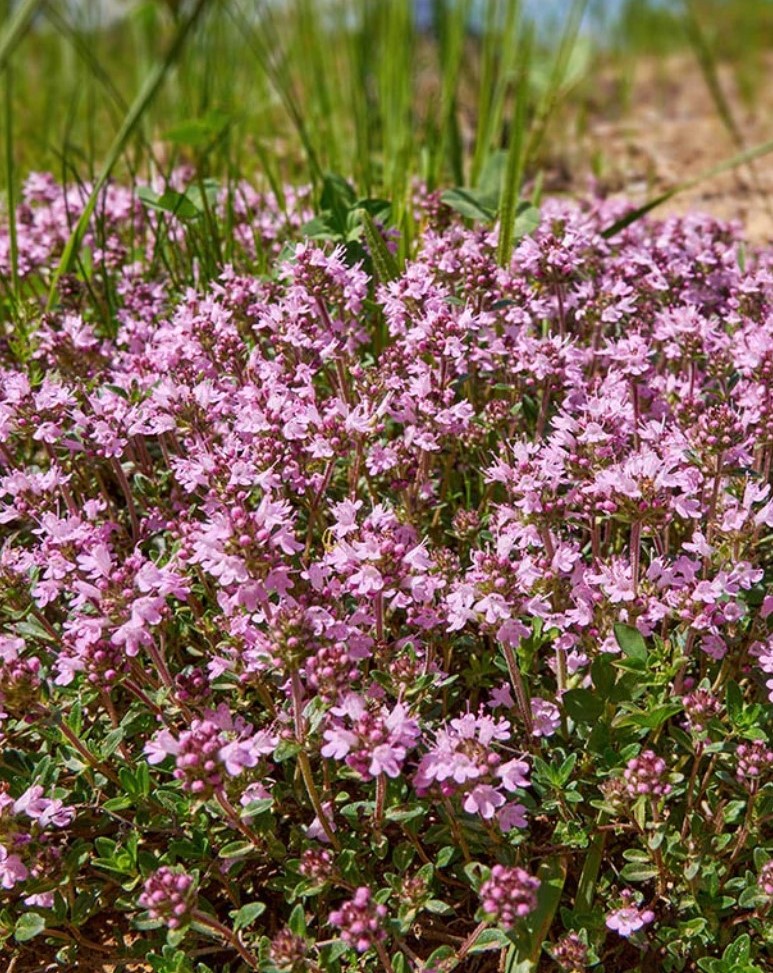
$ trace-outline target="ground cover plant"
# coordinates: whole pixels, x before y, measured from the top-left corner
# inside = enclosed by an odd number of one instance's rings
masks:
[[[743,247],[737,229],[699,216],[624,226],[625,203],[544,203],[537,228],[516,227],[513,253],[503,261],[498,229],[468,224],[435,193],[413,192],[419,247],[402,266],[383,210],[355,199],[348,220],[362,231],[348,245],[299,239],[313,212],[303,190],[283,209],[271,194],[210,195],[211,213],[230,216],[239,245],[232,265],[201,286],[181,286],[165,245],[196,268],[196,233],[163,207],[205,204],[183,172],[165,197],[108,186],[82,243],[93,272],[60,274],[49,313],[37,311],[88,194],[38,174],[28,179],[16,218],[17,279],[29,298],[29,327],[9,335],[3,350],[0,503],[3,637],[0,641],[3,935],[9,956],[48,948],[70,969],[94,948],[159,971],[258,970],[766,970],[771,961],[773,763],[770,562],[771,258]],[[327,200],[341,207],[352,191],[330,179]],[[10,276],[10,245],[4,230],[0,262]],[[256,274],[256,252],[274,254]]]
[[[644,219],[698,172],[642,206],[593,193],[560,202],[545,192],[571,117],[579,127],[602,65],[621,80],[613,111],[624,111],[630,65],[686,45],[737,155],[716,170],[740,166],[763,207],[755,160],[773,147],[745,141],[717,57],[728,58],[749,105],[767,56],[753,4],[702,0],[669,7],[626,2],[615,32],[597,47],[581,26],[588,4],[567,4],[554,43],[510,1],[431,3],[415,18],[410,1],[252,4],[229,0],[145,4],[104,25],[100,6],[21,0],[0,29],[3,212],[0,221],[0,951],[13,973],[58,969],[174,973],[354,973],[566,973],[664,970],[757,973],[773,968],[773,597],[772,588],[773,260],[735,225],[703,217]]]

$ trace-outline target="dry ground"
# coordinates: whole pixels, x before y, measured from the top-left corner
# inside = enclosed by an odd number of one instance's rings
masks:
[[[687,54],[662,60],[639,61],[631,67],[628,105],[622,113],[619,108],[619,77],[600,77],[583,112],[576,113],[564,136],[552,129],[553,140],[558,134],[561,156],[545,187],[580,192],[586,191],[589,179],[596,178],[604,191],[642,202],[748,148],[773,139],[773,52],[760,65],[760,73],[752,106],[741,95],[734,70],[721,66],[718,77],[736,124],[736,138],[723,123],[695,58]],[[664,214],[701,210],[720,218],[741,220],[751,241],[762,244],[773,242],[773,152],[749,164],[701,183],[665,204],[657,213]]]

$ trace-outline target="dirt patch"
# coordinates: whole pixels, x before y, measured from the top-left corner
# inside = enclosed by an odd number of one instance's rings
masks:
[[[603,191],[642,203],[734,155],[773,138],[773,52],[760,64],[760,75],[752,106],[742,97],[735,72],[728,66],[720,66],[718,77],[736,125],[736,138],[723,122],[696,59],[687,55],[660,60],[639,60],[630,67],[626,110],[620,112],[620,75],[606,77],[602,71],[582,111],[575,112],[551,176],[555,188],[565,188],[573,192],[586,192],[590,180],[595,179]],[[719,218],[743,221],[749,239],[757,243],[773,242],[773,152],[730,172],[716,176],[685,192],[655,211],[660,214],[684,213],[689,210],[701,210]]]

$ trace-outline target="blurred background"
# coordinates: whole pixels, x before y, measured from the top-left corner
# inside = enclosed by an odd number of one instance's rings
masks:
[[[411,186],[485,188],[495,184],[504,165],[512,165],[525,192],[624,194],[639,204],[702,178],[666,201],[665,211],[696,207],[720,216],[743,219],[753,240],[771,239],[772,154],[773,1],[765,0],[437,0],[7,0],[0,37],[3,155],[0,184],[7,200],[14,198],[29,171],[51,170],[59,180],[88,182],[105,175],[139,183],[161,179],[185,163],[200,176],[224,180],[245,178],[280,189],[287,183],[321,186],[326,172],[342,174],[360,194],[390,199],[398,225],[407,212]],[[723,172],[701,178],[719,165]]]

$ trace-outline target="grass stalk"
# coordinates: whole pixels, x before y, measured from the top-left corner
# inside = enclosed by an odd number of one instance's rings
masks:
[[[188,35],[211,0],[196,0],[192,8],[180,21],[175,34],[164,58],[149,74],[124,119],[122,124],[109,149],[92,188],[83,211],[66,244],[60,261],[53,275],[48,295],[47,310],[51,309],[55,303],[58,283],[62,275],[71,271],[76,261],[79,249],[100,194],[131,138],[182,50]]]

